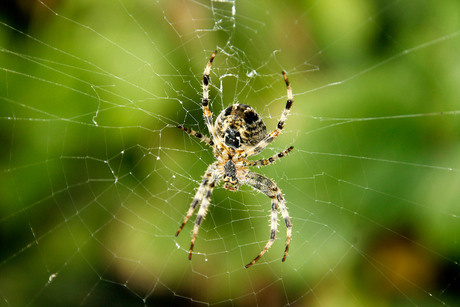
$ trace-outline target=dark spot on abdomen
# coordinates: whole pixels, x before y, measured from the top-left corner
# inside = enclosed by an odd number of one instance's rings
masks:
[[[243,117],[244,121],[249,125],[253,124],[254,122],[259,120],[259,116],[258,115],[254,110],[250,109],[249,109],[245,111]]]
[[[226,116],[229,116],[232,112],[233,106],[230,106],[226,108],[224,112],[225,117]]]
[[[224,134],[225,138],[224,141],[226,145],[235,149],[240,147],[240,143],[241,139],[240,133],[236,130],[232,129],[227,129]]]

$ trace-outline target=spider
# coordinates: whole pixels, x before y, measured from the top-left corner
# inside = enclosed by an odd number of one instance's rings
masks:
[[[287,103],[275,130],[268,134],[264,122],[252,107],[244,104],[233,104],[221,112],[213,125],[212,114],[209,109],[209,85],[211,66],[218,51],[214,51],[204,71],[202,82],[203,95],[202,100],[202,108],[205,121],[211,137],[179,125],[178,128],[199,139],[212,148],[216,161],[209,165],[185,217],[176,234],[177,237],[200,203],[193,231],[189,253],[189,259],[191,260],[193,250],[200,227],[207,213],[210,203],[210,197],[215,186],[222,180],[224,184],[224,188],[230,191],[236,191],[241,185],[246,184],[268,196],[271,200],[270,230],[270,237],[262,251],[244,268],[249,268],[269,250],[275,240],[278,226],[277,215],[279,209],[287,228],[286,245],[282,262],[286,260],[292,233],[292,225],[282,192],[272,180],[261,175],[250,171],[248,167],[260,167],[268,165],[285,156],[292,150],[293,146],[267,159],[262,159],[254,161],[248,160],[248,157],[262,152],[281,132],[293,103],[293,97],[291,88],[285,72],[282,72],[287,90]]]

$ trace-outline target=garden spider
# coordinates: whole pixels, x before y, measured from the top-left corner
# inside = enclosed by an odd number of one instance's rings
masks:
[[[187,213],[176,234],[177,237],[192,215],[196,207],[200,204],[193,231],[189,253],[189,259],[191,260],[194,245],[201,224],[207,213],[210,203],[210,197],[215,186],[221,179],[224,183],[224,188],[231,191],[236,191],[241,185],[246,184],[268,196],[271,200],[270,237],[264,248],[245,268],[252,266],[272,245],[276,237],[278,223],[277,216],[279,210],[285,222],[287,229],[285,253],[282,262],[286,260],[292,233],[292,225],[282,192],[273,181],[259,174],[251,172],[248,167],[260,167],[268,165],[288,154],[293,148],[293,146],[267,159],[253,161],[247,160],[248,157],[259,153],[279,135],[284,126],[285,122],[293,103],[293,97],[291,88],[285,72],[282,72],[287,89],[287,102],[276,129],[267,135],[266,127],[263,121],[253,108],[244,104],[233,104],[221,112],[213,125],[212,114],[209,109],[209,78],[212,62],[218,51],[214,51],[204,71],[202,83],[203,92],[202,107],[205,121],[211,137],[207,137],[200,133],[179,125],[177,127],[189,134],[196,137],[211,147],[217,161],[209,165]]]

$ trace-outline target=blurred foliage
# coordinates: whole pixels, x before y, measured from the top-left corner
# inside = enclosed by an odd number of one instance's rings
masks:
[[[458,304],[459,256],[460,112],[460,8],[457,1],[274,1],[238,1],[232,16],[232,2],[185,1],[54,1],[6,1],[0,14],[0,138],[2,142],[0,150],[0,303],[5,306],[83,304],[93,305],[170,304],[204,304],[281,306],[289,303],[303,305],[408,305]],[[280,70],[288,71],[296,101],[283,134],[260,156],[267,157],[292,145],[296,148],[288,157],[259,172],[275,180],[285,193],[294,226],[292,249],[286,263],[280,263],[284,242],[284,224],[280,224],[279,238],[260,264],[246,271],[243,267],[267,240],[269,200],[245,187],[236,194],[217,188],[212,197],[213,206],[201,229],[193,261],[186,260],[190,237],[186,230],[177,239],[173,237],[207,165],[213,161],[212,151],[174,128],[178,123],[207,133],[201,114],[201,74],[212,50],[219,49],[211,76],[212,109],[215,115],[227,105],[235,102],[251,104],[266,120],[267,127],[274,127],[284,107],[285,89]]]

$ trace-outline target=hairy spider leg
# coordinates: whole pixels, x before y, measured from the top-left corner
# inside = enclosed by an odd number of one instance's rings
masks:
[[[277,196],[277,199],[279,195],[280,200],[278,198],[279,204],[279,209],[285,222],[286,228],[287,226],[286,235],[286,245],[284,255],[282,259],[283,263],[286,259],[289,248],[292,235],[292,224],[290,220],[290,218],[284,199],[281,193],[280,192]]]
[[[268,135],[256,145],[254,147],[247,151],[247,156],[255,155],[259,153],[279,135],[284,127],[285,122],[288,116],[293,103],[293,96],[291,88],[286,73],[282,71],[286,86],[287,90],[287,102],[285,108],[277,125],[277,128]]]
[[[264,255],[264,253],[270,249],[276,238],[277,228],[278,224],[277,217],[278,212],[276,211],[278,210],[277,203],[272,199],[271,205],[270,226],[271,228],[270,233],[270,237],[268,241],[261,252],[248,264],[244,268],[248,268],[251,266],[259,259]]]
[[[181,225],[176,233],[176,237],[178,236],[192,215],[196,208],[199,203],[201,203],[204,197],[210,189],[211,182],[213,184],[213,180],[214,180],[213,176],[215,172],[216,168],[217,162],[215,162],[208,167],[206,171],[201,184],[196,193],[188,211]]]
[[[202,85],[203,91],[202,104],[203,114],[209,133],[215,144],[218,144],[219,137],[218,139],[213,123],[212,114],[209,108],[209,86],[210,76],[209,76],[211,69],[212,63],[217,53],[217,49],[212,55],[205,69],[203,74]]]
[[[191,129],[178,125],[176,127],[197,138],[201,141],[205,143],[211,147],[214,145],[214,142],[208,137],[199,132],[197,132]]]
[[[252,161],[248,161],[247,165],[249,166],[253,166],[260,167],[269,165],[282,158],[283,157],[284,157],[295,147],[291,146],[289,148],[279,153],[274,155],[271,157],[267,159],[263,159]]]
[[[277,226],[277,210],[280,210],[285,222],[287,229],[287,233],[286,246],[283,259],[282,258],[283,263],[286,259],[292,234],[292,225],[283,196],[281,191],[273,181],[260,174],[249,172],[248,179],[246,183],[255,189],[267,195],[271,200],[271,207],[270,226],[271,224],[270,238],[260,253],[255,257],[253,261],[246,265],[245,268],[248,268],[254,264],[257,260],[261,258],[264,254],[272,245],[276,238]]]
[[[197,236],[202,222],[205,218],[206,214],[207,214],[210,203],[210,198],[216,182],[215,182],[214,178],[211,178],[211,180],[207,186],[203,199],[197,214],[193,231],[190,248],[189,253],[189,260],[191,260],[192,256],[192,254],[195,242]]]

